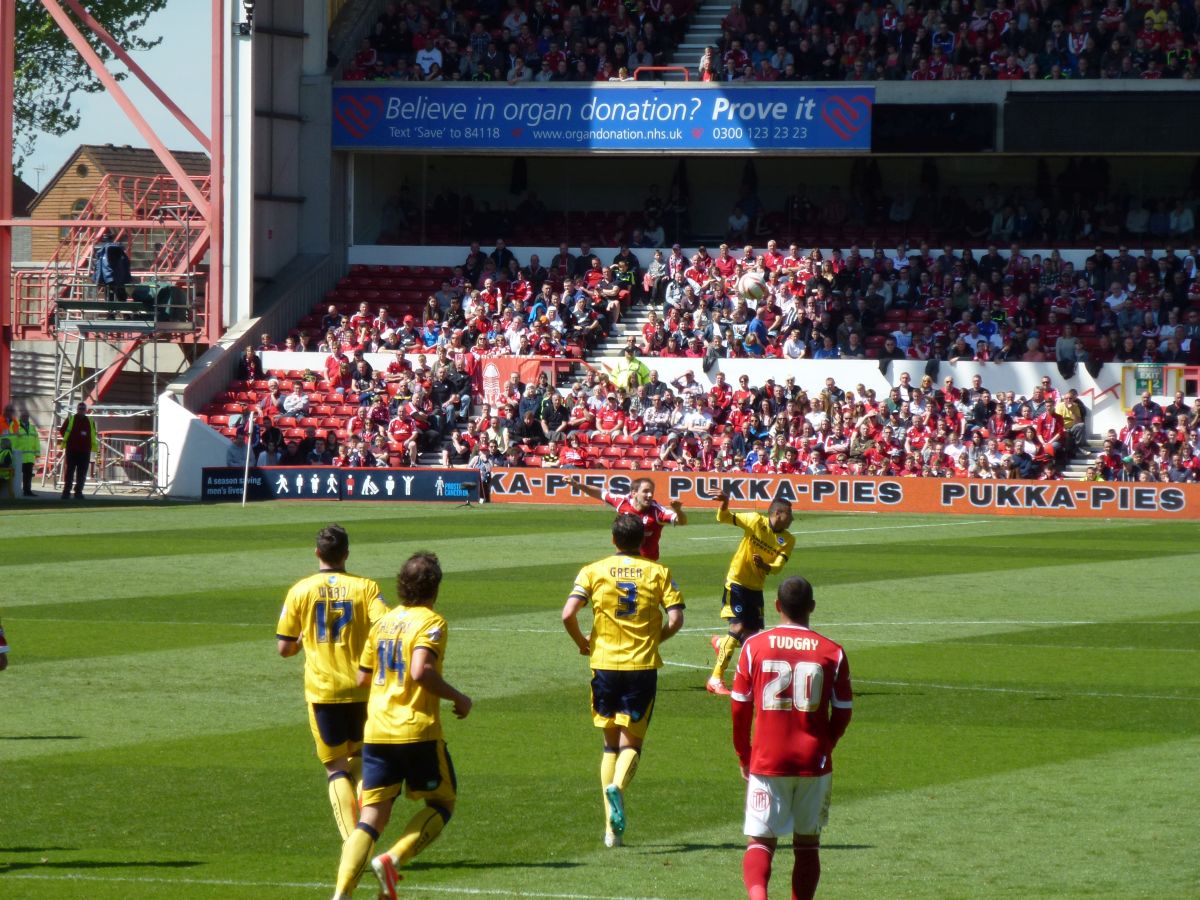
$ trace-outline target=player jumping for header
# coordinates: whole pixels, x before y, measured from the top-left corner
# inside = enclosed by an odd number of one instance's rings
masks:
[[[730,693],[723,680],[724,674],[735,651],[752,635],[762,630],[764,623],[764,600],[763,591],[766,574],[779,572],[789,559],[795,544],[795,538],[787,530],[793,520],[792,506],[788,501],[777,499],[770,504],[766,515],[758,513],[731,513],[728,508],[729,496],[722,493],[715,495],[721,504],[717,514],[717,522],[738,526],[743,530],[743,537],[730,563],[723,594],[721,617],[730,621],[727,636],[713,636],[712,643],[717,655],[715,666],[705,688],[711,693],[724,696]]]

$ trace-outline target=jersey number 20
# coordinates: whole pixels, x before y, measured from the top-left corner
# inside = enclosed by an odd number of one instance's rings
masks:
[[[771,677],[762,689],[761,709],[773,711],[786,711],[792,709],[802,712],[812,712],[819,708],[822,694],[824,671],[819,664],[808,662],[798,662],[793,665],[783,660],[767,660],[762,662],[762,671]]]

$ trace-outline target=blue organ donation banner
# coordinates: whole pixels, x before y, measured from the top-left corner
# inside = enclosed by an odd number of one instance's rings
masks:
[[[643,152],[742,152],[762,150],[777,152],[869,152],[875,89],[871,86],[812,87],[808,83],[764,86],[715,85],[696,82],[672,86],[586,84],[523,87],[519,86],[367,83],[334,87],[332,145],[339,149],[379,149],[408,151]]]

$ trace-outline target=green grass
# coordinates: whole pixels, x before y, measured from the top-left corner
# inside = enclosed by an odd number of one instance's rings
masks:
[[[738,535],[703,513],[663,538],[663,552],[689,602],[685,632],[667,645],[654,726],[628,804],[627,848],[603,849],[598,740],[586,710],[586,665],[560,627],[557,614],[578,566],[606,553],[608,513],[599,508],[313,505],[20,507],[6,511],[0,540],[1,610],[13,649],[11,667],[0,676],[0,898],[315,898],[330,895],[339,846],[302,706],[301,663],[274,655],[274,624],[286,587],[311,569],[315,528],[337,519],[352,532],[351,570],[378,579],[394,600],[394,571],[409,552],[436,549],[448,574],[439,606],[452,624],[446,675],[477,700],[470,719],[445,725],[461,783],[458,813],[440,840],[414,863],[401,889],[411,896],[708,899],[739,897],[742,786],[731,751],[726,704],[703,691],[723,576]],[[825,897],[1194,897],[1200,892],[1196,787],[1200,782],[1200,525],[969,517],[804,515],[794,524],[799,549],[787,571],[809,576],[818,590],[814,626],[847,646],[857,693],[853,723],[837,753],[834,802],[823,855]],[[780,854],[772,896],[785,897],[790,858]]]

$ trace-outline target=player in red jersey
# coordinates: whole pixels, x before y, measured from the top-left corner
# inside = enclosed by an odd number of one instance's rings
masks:
[[[614,507],[618,515],[629,514],[638,516],[643,521],[644,535],[641,551],[642,556],[653,561],[659,560],[659,543],[663,524],[687,525],[687,516],[680,501],[673,501],[668,509],[654,500],[655,485],[648,477],[633,480],[629,495],[618,495],[610,493],[607,489],[598,489],[585,484],[577,477],[571,479],[570,484],[586,495]]]
[[[795,860],[792,875],[792,898],[813,898],[820,876],[819,835],[827,820],[832,774],[831,753],[851,720],[852,691],[848,661],[842,646],[808,628],[814,605],[812,586],[804,578],[791,577],[779,584],[776,601],[782,624],[748,638],[743,645],[732,689],[733,740],[743,777],[748,781],[744,831],[749,839],[743,861],[743,876],[749,900],[765,900],[778,837],[792,833]]]

